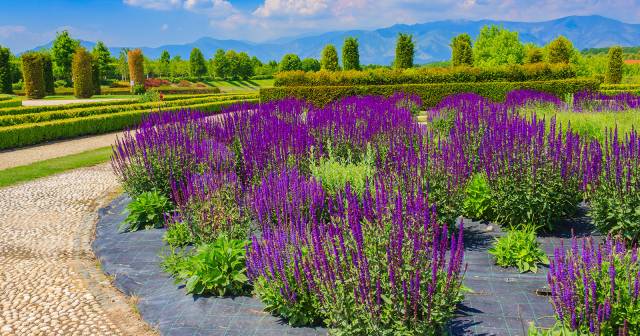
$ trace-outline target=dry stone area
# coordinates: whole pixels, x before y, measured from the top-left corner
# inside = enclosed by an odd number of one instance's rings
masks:
[[[108,165],[103,165],[80,169],[0,190],[0,293],[0,335],[142,335],[150,333],[133,311],[131,304],[120,294],[113,289],[109,281],[102,273],[89,248],[97,215],[96,209],[118,190],[118,184]]]

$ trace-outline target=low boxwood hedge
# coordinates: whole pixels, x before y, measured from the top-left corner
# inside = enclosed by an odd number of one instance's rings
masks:
[[[11,98],[9,99],[1,100],[0,103],[0,109],[7,108],[11,108],[18,107],[22,106],[22,101],[19,99],[15,98]]]
[[[510,82],[491,82],[416,84],[390,85],[348,86],[310,86],[262,88],[260,92],[260,100],[264,102],[291,97],[303,99],[317,106],[323,106],[344,97],[351,96],[376,95],[389,96],[397,92],[403,92],[420,96],[423,102],[423,108],[436,106],[444,98],[453,94],[471,92],[479,94],[495,101],[503,101],[507,92],[518,89],[527,89],[548,92],[560,97],[573,93],[585,90],[598,90],[600,82],[594,79],[566,79],[566,80]]]
[[[127,111],[115,113],[94,115],[85,117],[57,120],[45,122],[29,124],[25,124],[0,128],[0,149],[4,149],[15,148],[55,140],[71,138],[86,135],[90,135],[99,134],[122,130],[137,125],[143,116],[158,111],[142,110],[137,111]],[[218,102],[213,102],[197,104],[184,107],[187,108],[212,113],[219,111],[228,106],[242,102],[256,102],[256,99],[240,100],[233,100]],[[178,109],[174,107],[165,111],[177,110]]]
[[[153,90],[163,94],[204,94],[221,93],[220,89],[216,87],[159,87],[155,88],[152,88]],[[130,88],[126,87],[121,87],[109,88],[103,87],[101,90],[101,94],[106,95],[124,95],[131,94]],[[55,95],[73,95],[74,93],[73,88],[55,88]],[[24,90],[16,90],[14,93],[17,95],[24,95]]]

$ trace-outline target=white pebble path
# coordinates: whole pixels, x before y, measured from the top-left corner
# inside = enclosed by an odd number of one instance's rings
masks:
[[[118,190],[118,183],[108,164],[80,169],[6,188],[0,190],[0,335],[134,335],[149,334],[150,330],[141,322],[125,297],[111,287],[108,280],[100,271],[90,248],[90,243],[97,218],[97,209],[108,197]]]

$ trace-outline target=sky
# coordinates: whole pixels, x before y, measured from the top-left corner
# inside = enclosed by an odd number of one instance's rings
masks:
[[[0,0],[0,45],[9,47],[15,53],[45,44],[53,39],[57,31],[68,30],[72,37],[90,41],[104,41],[108,46],[153,47],[162,45],[187,43],[203,37],[261,42],[275,40],[281,38],[339,30],[384,28],[399,23],[410,24],[449,19],[490,19],[520,21],[543,21],[571,15],[602,15],[629,23],[640,23],[640,0],[357,0]]]

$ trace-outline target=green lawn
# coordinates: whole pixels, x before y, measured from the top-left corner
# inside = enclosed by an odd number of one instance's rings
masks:
[[[66,156],[42,161],[23,166],[15,167],[3,170],[0,170],[0,187],[4,187],[15,184],[28,181],[62,172],[73,169],[90,166],[109,161],[111,156],[112,150],[110,146]]]
[[[261,80],[220,80],[210,81],[206,82],[207,84],[218,87],[223,92],[250,92],[257,91],[263,87],[273,87],[274,79],[263,79]]]
[[[139,98],[138,96],[134,95],[95,95],[88,99],[135,99]],[[43,99],[48,100],[60,100],[77,99],[72,95],[50,95],[52,96],[47,96]]]

